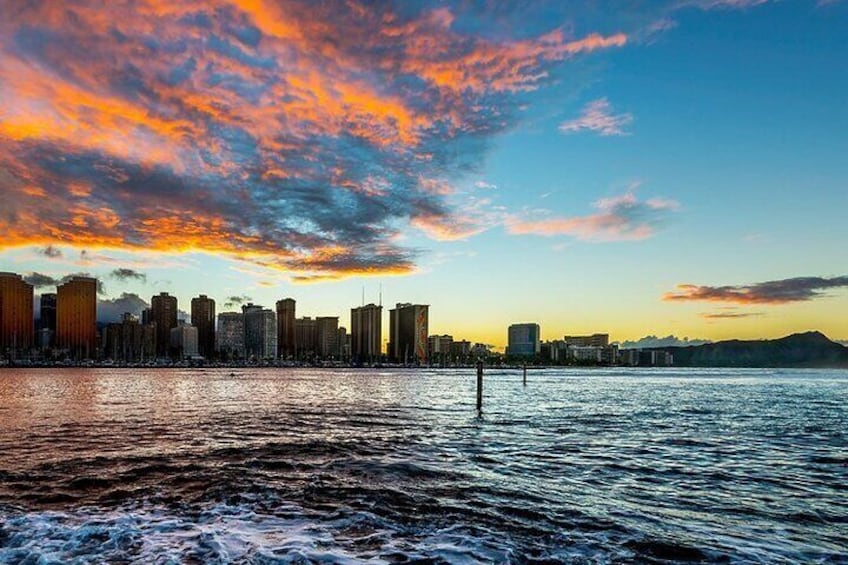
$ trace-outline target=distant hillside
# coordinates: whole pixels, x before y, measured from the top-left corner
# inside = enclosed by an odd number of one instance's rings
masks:
[[[759,340],[753,341],[731,340],[695,346],[654,348],[674,354],[674,366],[712,367],[780,367],[813,368],[848,367],[848,348],[832,341],[820,332],[813,332],[795,334],[775,340]]]

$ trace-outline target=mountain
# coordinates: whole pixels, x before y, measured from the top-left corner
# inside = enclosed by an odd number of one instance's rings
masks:
[[[832,341],[820,332],[813,331],[804,333],[795,334],[775,340],[756,340],[752,341],[730,340],[695,346],[654,348],[673,354],[675,366],[711,367],[778,367],[817,368],[848,367],[848,348]]]

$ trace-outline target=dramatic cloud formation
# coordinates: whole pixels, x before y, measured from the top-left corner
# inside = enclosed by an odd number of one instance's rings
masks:
[[[119,268],[114,270],[108,275],[112,278],[122,281],[131,280],[135,280],[146,283],[147,279],[147,275],[130,268]]]
[[[583,240],[598,241],[641,240],[652,236],[667,220],[669,214],[680,206],[674,201],[656,198],[643,201],[638,200],[634,192],[631,191],[619,196],[600,200],[594,204],[599,213],[587,216],[539,219],[513,217],[507,220],[506,225],[508,231],[513,234],[532,234],[544,236],[567,235]]]
[[[97,321],[107,323],[120,321],[124,313],[129,313],[139,317],[144,309],[150,305],[135,293],[122,293],[119,297],[112,299],[99,299],[97,305]]]
[[[611,105],[605,97],[594,101],[585,106],[581,115],[576,119],[564,122],[559,126],[559,130],[564,133],[576,133],[584,131],[591,131],[603,136],[620,136],[628,134],[625,129],[633,120],[632,114],[627,113],[617,114],[613,113]]]
[[[700,339],[679,338],[673,335],[663,337],[659,337],[654,335],[649,335],[634,341],[624,341],[619,344],[621,349],[657,348],[664,347],[673,347],[696,346],[711,343],[711,341]]]
[[[848,287],[848,275],[830,278],[814,277],[802,277],[771,281],[739,286],[703,286],[688,284],[679,285],[676,291],[667,293],[662,297],[667,301],[698,301],[719,302],[743,304],[763,304],[774,305],[808,301],[827,296],[823,291]]]
[[[625,46],[629,36],[616,30],[574,32],[564,19],[529,36],[496,24],[502,12],[484,17],[475,6],[398,2],[381,4],[379,10],[365,1],[336,2],[215,0],[168,3],[156,0],[55,2],[0,0],[0,170],[4,200],[0,216],[3,247],[59,245],[90,249],[114,248],[170,252],[203,251],[318,278],[373,273],[405,273],[413,269],[417,252],[400,246],[398,236],[411,223],[437,238],[461,238],[480,230],[458,215],[442,180],[472,173],[489,139],[512,126],[523,95],[540,87],[562,62],[582,54]]]

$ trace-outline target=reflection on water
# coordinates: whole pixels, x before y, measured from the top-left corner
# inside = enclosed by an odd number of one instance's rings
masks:
[[[517,371],[488,372],[483,416],[475,414],[474,372],[435,371],[241,370],[10,370],[0,372],[0,563],[85,560],[135,562],[301,562],[322,561],[427,562],[738,561],[848,561],[848,373],[839,371],[643,370],[552,370],[531,372],[525,388]]]

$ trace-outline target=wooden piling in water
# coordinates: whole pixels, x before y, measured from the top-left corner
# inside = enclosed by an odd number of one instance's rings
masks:
[[[523,385],[526,386],[527,384],[527,367],[526,362],[523,366]]]
[[[478,360],[477,365],[477,411],[480,412],[482,411],[482,399],[483,377],[483,362]]]

